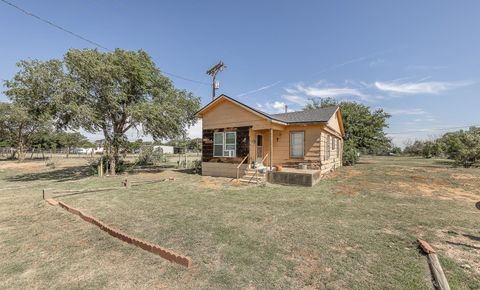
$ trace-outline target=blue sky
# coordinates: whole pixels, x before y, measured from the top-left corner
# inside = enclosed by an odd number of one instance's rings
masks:
[[[480,30],[480,1],[368,1],[129,1],[125,0],[43,1],[10,0],[15,4],[109,48],[143,49],[150,53],[160,69],[191,79],[206,83],[210,81],[205,71],[221,59],[228,67],[219,77],[222,86],[219,91],[250,105],[269,112],[281,111],[286,103],[291,110],[300,110],[308,99],[327,96],[358,101],[374,108],[383,108],[392,115],[388,131],[396,144],[401,145],[408,139],[431,138],[445,132],[440,129],[480,124],[480,97],[478,93],[480,86]],[[61,57],[67,49],[94,46],[32,18],[0,2],[0,79],[10,79],[16,71],[15,63],[20,59],[35,58],[43,60]],[[177,86],[191,91],[202,98],[205,105],[212,98],[209,85],[172,78]],[[189,130],[191,137],[200,136],[199,125]],[[0,94],[0,100],[6,100],[5,96]]]

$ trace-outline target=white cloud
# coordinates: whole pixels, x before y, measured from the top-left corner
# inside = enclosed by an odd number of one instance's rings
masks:
[[[428,114],[427,112],[422,109],[416,108],[412,109],[386,109],[387,112],[391,115],[424,115]]]
[[[296,95],[286,95],[282,96],[282,98],[290,102],[299,105],[304,106],[306,105],[308,100],[307,98]]]
[[[257,108],[261,109],[266,112],[269,113],[284,113],[286,104],[285,102],[275,101],[271,102],[267,102],[264,104],[256,104]],[[292,111],[289,107],[288,110],[290,112]]]
[[[472,84],[468,82],[441,82],[437,81],[423,82],[408,82],[402,83],[397,81],[385,82],[378,82],[378,81],[374,83],[376,88],[382,91],[405,94],[438,94],[456,87],[466,86]]]
[[[314,85],[306,86],[302,84],[298,84],[293,87],[285,88],[285,90],[288,94],[282,96],[282,98],[296,104],[302,105],[306,104],[308,99],[313,98],[324,98],[329,97],[333,98],[342,97],[356,97],[362,100],[370,100],[374,97],[372,97],[363,92],[359,88],[355,88],[348,86],[338,86],[326,84],[323,80]],[[346,82],[347,84],[350,82]]]
[[[349,96],[357,96],[361,98],[365,98],[367,96],[359,91],[359,90],[351,88],[346,87],[340,88],[340,87],[318,88],[312,87],[308,87],[303,90],[308,96],[313,97],[328,97]]]
[[[273,83],[259,88],[236,95],[236,97],[239,97],[247,95],[252,94],[268,89],[281,83],[281,81],[277,81]]]

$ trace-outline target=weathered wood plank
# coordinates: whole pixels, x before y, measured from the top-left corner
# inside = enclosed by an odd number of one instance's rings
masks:
[[[427,255],[430,268],[436,284],[436,288],[440,290],[450,290],[450,288],[447,280],[440,263],[435,251],[426,241],[420,239],[416,239],[420,247]]]

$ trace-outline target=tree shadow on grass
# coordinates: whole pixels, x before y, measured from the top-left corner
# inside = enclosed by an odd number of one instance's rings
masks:
[[[167,169],[175,167],[172,165],[152,165],[150,166],[139,166],[135,167],[131,170],[128,171],[129,174],[148,173],[159,173],[163,172]]]
[[[177,172],[186,174],[197,175],[201,175],[200,171],[198,169],[192,168],[188,168],[190,169],[180,169],[174,170]]]
[[[20,174],[6,178],[8,182],[25,182],[43,180],[53,180],[59,182],[78,180],[88,177],[92,175],[91,167],[87,166],[78,166],[72,167],[58,169],[50,171],[42,172],[30,173]]]

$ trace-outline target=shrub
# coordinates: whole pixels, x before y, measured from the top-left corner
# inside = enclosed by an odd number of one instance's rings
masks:
[[[358,160],[359,158],[359,152],[358,150],[351,141],[347,140],[344,144],[343,153],[343,165],[348,166],[354,165]]]
[[[443,144],[444,148],[448,158],[455,160],[455,164],[459,166],[468,167],[476,167],[480,166],[480,128],[472,127],[467,131],[462,130],[445,134],[440,140]]]
[[[107,161],[111,159],[110,158],[109,155],[104,155],[100,158],[96,158],[94,157],[88,159],[88,166],[90,170],[90,174],[95,175],[99,174],[98,169],[101,162],[102,164],[103,170],[103,174],[105,175],[109,174],[110,170],[110,163]],[[117,174],[125,172],[130,170],[131,168],[130,164],[122,159],[121,159],[117,162],[116,167],[116,172]]]
[[[152,165],[161,162],[162,160],[163,155],[161,151],[156,150],[155,151],[153,146],[151,145],[145,145],[141,147],[139,156],[138,157],[135,163],[137,165],[143,166],[144,165]]]

